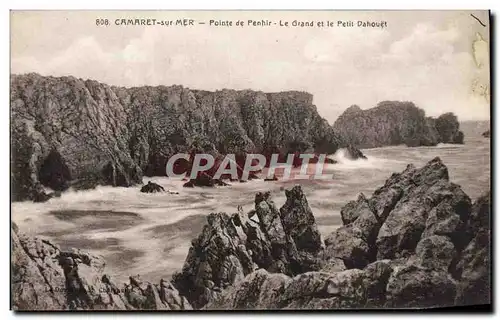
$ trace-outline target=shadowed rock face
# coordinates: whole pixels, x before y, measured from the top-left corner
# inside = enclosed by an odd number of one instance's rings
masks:
[[[286,192],[287,201],[279,211],[270,197],[270,193],[257,193],[255,200],[255,209],[247,215],[241,211],[230,216],[224,213],[214,213],[209,215],[207,219],[208,223],[204,228],[202,234],[193,241],[182,271],[173,276],[173,282],[182,294],[186,296],[196,309],[218,297],[223,290],[241,280],[247,275],[260,268],[279,273],[293,275],[321,268],[321,262],[322,246],[320,236],[313,215],[301,188],[297,186]],[[258,217],[258,222],[254,220],[253,216]]]
[[[356,106],[350,106],[335,122],[333,128],[346,142],[361,148],[368,148],[404,144],[411,147],[422,146],[431,146],[441,143],[463,143],[463,134],[459,129],[459,124],[456,116],[451,113],[444,114],[436,119],[425,116],[425,111],[417,107],[411,102],[385,101],[380,103],[374,108],[363,110]]]
[[[13,195],[14,200],[34,199],[42,193],[42,184],[64,190],[69,184],[78,188],[91,188],[99,184],[118,186],[128,186],[140,183],[143,175],[166,175],[165,166],[169,157],[178,152],[189,153],[193,150],[210,153],[214,155],[257,153],[268,154],[276,152],[283,154],[302,152],[334,153],[338,148],[339,140],[326,120],[320,117],[312,101],[312,95],[297,91],[274,93],[226,90],[213,92],[193,90],[179,86],[166,86],[128,88],[112,87],[95,81],[78,79],[73,77],[45,77],[35,74],[13,75],[11,79],[12,149],[13,155],[11,159]],[[189,164],[179,162],[181,172],[189,169]]]
[[[235,214],[213,213],[207,216],[207,223],[198,237],[194,239],[182,270],[174,275],[171,282],[162,279],[159,284],[144,283],[138,276],[130,277],[129,283],[120,288],[112,283],[109,276],[103,274],[104,262],[101,258],[77,250],[63,251],[46,240],[28,238],[19,233],[16,226],[12,225],[12,291],[14,308],[25,310],[96,309],[116,310],[153,309],[182,310],[191,308],[216,310],[251,309],[417,308],[491,303],[490,236],[490,193],[486,194],[472,203],[459,186],[449,181],[447,167],[437,157],[419,169],[410,164],[402,173],[395,173],[369,197],[362,195],[341,209],[343,225],[328,237],[323,245],[311,209],[299,185],[285,192],[287,200],[281,208],[277,209],[268,192],[255,195],[255,208],[247,214],[240,209]]]
[[[273,273],[260,269],[246,276],[244,280],[225,290],[215,299],[206,305],[204,309],[286,309],[393,308],[434,307],[473,304],[491,304],[490,289],[490,228],[489,223],[490,209],[489,194],[478,199],[474,205],[458,186],[449,182],[447,169],[437,157],[419,170],[410,164],[403,172],[392,175],[381,188],[377,189],[369,199],[362,195],[358,199],[347,204],[342,210],[343,226],[331,234],[325,241],[326,246],[322,269],[293,276]]]
[[[140,192],[147,193],[152,193],[165,192],[165,189],[160,185],[149,181],[148,183],[141,188]]]
[[[445,113],[437,118],[435,122],[435,126],[440,138],[439,137],[439,142],[447,143],[460,144],[464,144],[464,136],[463,132],[459,131],[459,123],[457,117],[452,113]]]

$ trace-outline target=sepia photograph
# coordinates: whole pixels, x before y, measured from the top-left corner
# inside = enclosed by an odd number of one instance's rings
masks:
[[[12,311],[132,311],[189,312],[227,311],[452,310],[456,308],[492,311],[491,159],[491,23],[493,18],[489,10],[353,11],[337,10],[157,10],[153,11],[85,10],[10,10],[10,305]]]

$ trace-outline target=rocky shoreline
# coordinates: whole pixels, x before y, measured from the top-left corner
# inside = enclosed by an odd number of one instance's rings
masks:
[[[426,117],[424,110],[419,108],[412,102],[390,101],[384,101],[370,109],[363,110],[358,106],[354,105],[345,110],[343,114],[336,120],[333,126],[335,132],[341,136],[346,143],[350,143],[360,148],[371,148],[404,144],[410,147],[427,146],[434,146],[440,143],[464,144],[464,134],[459,129],[460,125],[456,116],[452,113],[446,113],[436,118]]]
[[[402,173],[395,173],[369,197],[363,194],[343,207],[341,211],[343,225],[333,232],[322,242],[313,214],[300,185],[286,191],[286,203],[278,209],[267,192],[255,194],[255,209],[245,213],[239,208],[233,213],[211,213],[201,234],[193,240],[183,268],[169,279],[162,279],[157,283],[142,282],[139,276],[131,276],[128,283],[118,286],[104,271],[105,262],[99,257],[79,250],[63,251],[46,239],[25,237],[13,223],[11,234],[12,244],[12,301],[14,310],[192,310],[309,309],[421,308],[481,304],[490,304],[491,260],[490,191],[473,201],[455,184],[449,181],[448,170],[438,157],[419,169],[410,164]]]
[[[272,154],[278,154],[281,163],[290,155],[294,154],[294,166],[300,166],[299,153],[315,154],[310,163],[317,161],[320,154],[332,154],[345,147],[353,158],[364,158],[358,148],[405,144],[409,146],[427,146],[439,143],[463,143],[463,136],[456,118],[451,112],[434,119],[425,116],[425,112],[409,102],[386,101],[367,111],[355,106],[348,108],[332,126],[318,113],[311,94],[297,91],[269,93],[247,90],[221,90],[213,92],[191,89],[180,86],[150,86],[127,88],[110,86],[96,81],[65,77],[42,76],[33,73],[11,76],[11,181],[13,201],[46,201],[71,187],[76,190],[96,188],[97,184],[126,187],[141,184],[144,176],[165,176],[167,160],[177,153],[204,153],[212,155],[216,163],[212,171],[201,174],[186,183],[186,187],[225,185],[223,181],[212,177],[225,154],[235,154],[240,181],[245,182],[241,177],[245,156],[254,153],[261,154],[269,161]],[[189,172],[193,164],[186,160],[177,162],[173,169],[175,173]],[[47,193],[44,188],[50,188],[55,193]],[[250,172],[250,177],[255,177],[256,172]]]
[[[180,86],[137,87],[133,88],[114,87],[91,80],[84,80],[73,77],[50,77],[31,73],[23,75],[11,75],[11,139],[12,143],[11,180],[14,201],[32,200],[43,201],[49,199],[43,190],[44,186],[56,191],[64,191],[70,186],[76,189],[89,189],[97,185],[128,186],[141,183],[143,176],[165,176],[167,160],[176,153],[207,153],[217,159],[227,154],[236,154],[237,159],[242,158],[248,153],[258,153],[267,157],[274,153],[285,155],[297,152],[333,154],[341,145],[340,139],[333,131],[332,127],[318,113],[311,94],[297,91],[270,93],[246,90],[223,90],[212,92],[190,89]],[[179,170],[189,170],[189,163],[181,163]]]

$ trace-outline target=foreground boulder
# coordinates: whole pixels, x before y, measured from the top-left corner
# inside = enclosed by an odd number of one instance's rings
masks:
[[[141,188],[140,192],[145,193],[150,193],[165,192],[165,189],[161,186],[157,184],[150,181],[148,181],[148,183]]]
[[[469,305],[487,303],[491,298],[491,274],[492,270],[491,263],[491,194],[488,192],[479,198],[474,204],[472,212],[467,225],[467,235],[472,239],[466,246],[462,252],[454,269],[454,275],[460,280],[455,304],[460,305]]]
[[[273,175],[272,177],[268,177],[264,178],[264,181],[276,181],[279,179],[275,176],[277,175]]]
[[[182,297],[171,283],[162,279],[159,285],[140,281],[138,277],[131,277],[129,283],[120,288],[112,282],[110,277],[104,273],[105,262],[100,257],[77,250],[69,251],[61,251],[59,247],[46,240],[27,237],[19,233],[16,226],[11,229],[12,255],[12,293],[13,309],[21,311],[48,310],[141,310],[153,309],[174,310],[187,310],[192,309],[186,298]]]
[[[239,211],[230,216],[224,213],[214,213],[209,215],[207,219],[208,224],[204,228],[202,234],[193,241],[182,271],[173,276],[173,283],[182,295],[186,296],[194,307],[199,308],[218,297],[223,290],[243,279],[247,275],[260,268],[274,272],[292,275],[314,270],[319,270],[321,266],[322,245],[313,214],[299,185],[286,192],[287,201],[279,211],[272,200],[269,193],[258,193],[255,198],[255,209],[248,214]],[[255,214],[258,218],[259,223],[252,219]]]
[[[195,179],[191,179],[187,182],[183,184],[183,187],[191,188],[196,187],[207,187],[224,186],[228,186],[229,184],[219,179],[215,179],[208,175],[203,172],[196,178]]]
[[[479,198],[472,206],[469,197],[457,186],[449,181],[447,169],[439,158],[435,158],[419,170],[410,164],[403,172],[391,176],[370,198],[360,195],[358,199],[347,204],[341,212],[344,225],[332,233],[325,242],[326,246],[322,268],[295,275],[277,274],[261,269],[255,271],[233,286],[225,289],[206,305],[204,309],[323,309],[362,308],[404,308],[441,307],[472,304],[490,304],[490,228],[489,224],[490,210],[489,194]]]

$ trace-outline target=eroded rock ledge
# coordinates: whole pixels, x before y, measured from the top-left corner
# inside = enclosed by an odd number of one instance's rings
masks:
[[[131,277],[129,283],[122,287],[114,285],[109,276],[103,274],[104,260],[80,251],[62,252],[49,241],[24,237],[13,227],[12,234],[13,306],[19,310],[102,309],[154,309],[177,310],[205,309],[304,309],[441,307],[446,306],[490,303],[490,192],[486,193],[473,203],[459,186],[449,181],[448,170],[438,157],[420,168],[409,165],[402,173],[395,173],[369,197],[362,195],[345,205],[341,211],[343,225],[322,242],[312,213],[302,189],[298,186],[286,191],[287,202],[278,210],[268,193],[258,193],[255,198],[255,209],[246,214],[240,209],[233,214],[213,213],[207,217],[207,224],[200,235],[193,241],[183,268],[169,281],[162,279],[159,284],[144,283],[137,277]]]

